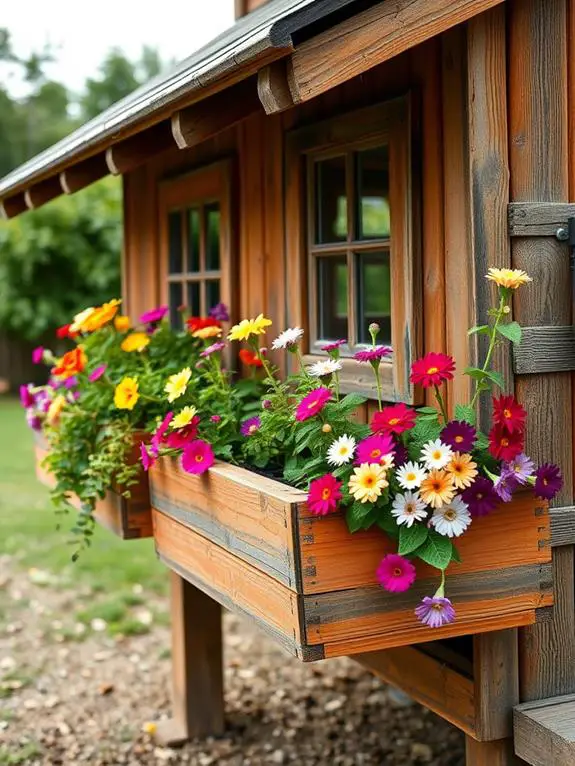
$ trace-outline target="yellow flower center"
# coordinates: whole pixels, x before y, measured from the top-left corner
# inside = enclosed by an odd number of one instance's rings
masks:
[[[250,435],[257,431],[257,426],[254,424],[252,424],[249,428],[248,430]]]
[[[506,447],[509,445],[509,440],[506,438],[502,438],[501,441],[501,446]]]
[[[442,605],[438,603],[434,603],[431,608],[437,611],[441,611],[443,610],[443,606]]]
[[[322,498],[323,500],[327,500],[329,499],[331,495],[331,490],[327,487],[322,490]]]
[[[391,418],[389,421],[389,425],[393,425],[391,426],[397,425],[400,421],[400,419],[398,418]]]
[[[511,411],[508,409],[504,409],[503,413],[505,418],[509,419],[512,415]]]
[[[428,368],[427,373],[429,375],[436,374],[439,370],[439,368],[435,366]]]
[[[195,461],[199,463],[203,461],[203,455],[201,454],[197,454],[195,457]]]
[[[378,458],[380,457],[382,453],[380,449],[373,449],[370,453],[370,457],[373,458]]]
[[[462,443],[464,440],[463,436],[459,435],[457,435],[454,440],[455,440],[456,443]]]
[[[341,456],[345,456],[348,454],[348,450],[347,446],[343,445],[341,446],[340,447],[338,453]]]
[[[416,480],[416,474],[414,473],[409,473],[407,474],[406,475],[406,480],[410,482]]]
[[[372,476],[368,476],[367,478],[366,476],[365,482],[366,486],[372,486],[374,482],[374,478]]]
[[[435,460],[439,460],[442,456],[442,454],[440,450],[435,450],[432,454],[432,458]]]

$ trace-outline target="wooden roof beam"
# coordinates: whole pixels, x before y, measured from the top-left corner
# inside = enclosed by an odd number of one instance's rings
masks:
[[[88,186],[109,174],[109,169],[106,162],[105,154],[103,153],[89,158],[63,171],[59,175],[60,184],[64,193],[68,194],[72,194]]]
[[[392,2],[379,3],[306,41],[297,47],[289,59],[287,77],[293,103],[305,102],[437,35],[503,2],[503,0],[396,0]]]
[[[260,100],[265,110],[266,114],[271,114],[281,112],[295,105],[290,89],[288,78],[288,63],[285,59],[281,59],[263,68],[258,74],[258,92]]]
[[[262,106],[258,94],[258,89],[255,78],[249,78],[227,90],[210,97],[203,101],[174,113],[171,122],[173,138],[180,149],[185,149],[197,145],[261,110]]]
[[[53,176],[32,186],[24,192],[24,198],[28,209],[33,210],[38,208],[62,194],[62,188],[60,184],[59,176]]]
[[[24,196],[24,193],[21,193],[8,197],[0,201],[0,218],[5,219],[13,218],[24,212],[28,209]]]
[[[135,169],[154,156],[174,147],[174,142],[169,121],[163,121],[142,132],[115,144],[106,150],[105,159],[109,172],[115,175],[121,175]]]

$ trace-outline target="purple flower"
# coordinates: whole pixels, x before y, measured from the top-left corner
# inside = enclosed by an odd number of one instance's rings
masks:
[[[32,392],[30,385],[21,385],[19,390],[20,394],[20,399],[21,403],[24,408],[28,408],[32,407],[35,403],[35,398]]]
[[[67,389],[71,389],[77,386],[78,384],[78,379],[76,376],[72,376],[64,380],[64,387]]]
[[[499,498],[494,489],[493,483],[488,479],[479,475],[472,485],[464,490],[461,494],[462,500],[468,505],[471,515],[476,517],[488,515],[499,504]]]
[[[210,421],[214,423],[218,423],[222,420],[221,416],[217,415],[214,415],[210,416]]]
[[[150,454],[147,449],[145,444],[142,442],[140,442],[140,452],[142,465],[145,471],[147,471],[155,464],[156,460],[156,454]]]
[[[240,428],[240,431],[243,436],[250,436],[254,434],[260,428],[261,424],[261,420],[258,415],[253,417],[248,418],[243,421]]]
[[[437,628],[455,621],[455,611],[450,600],[444,597],[435,596],[432,598],[428,597],[424,597],[421,603],[415,610],[416,617],[424,624],[432,628]]]
[[[38,364],[42,363],[43,360],[44,348],[41,346],[35,348],[32,352],[32,360],[34,364]]]
[[[221,341],[218,341],[209,346],[203,351],[201,352],[200,356],[207,357],[214,353],[221,351],[225,348],[225,343]]]
[[[384,358],[388,356],[392,353],[391,347],[385,346],[377,346],[356,352],[353,357],[356,361],[370,363],[374,362],[379,363]]]
[[[40,431],[42,427],[42,423],[41,419],[37,413],[32,409],[28,409],[26,413],[26,420],[28,425],[31,429],[36,431]]]
[[[527,484],[534,471],[534,464],[532,460],[523,453],[521,453],[514,458],[513,460],[503,464],[503,470],[513,473],[518,483],[523,485]]]
[[[504,502],[510,502],[512,498],[512,494],[519,485],[520,483],[513,472],[503,468],[501,475],[497,479],[494,483],[494,489],[499,498]]]
[[[104,374],[108,365],[104,364],[97,367],[90,373],[88,377],[90,382],[94,382],[100,379]]]
[[[441,441],[449,446],[454,450],[460,452],[469,452],[473,449],[476,437],[476,429],[471,425],[464,421],[450,421],[441,432]]]
[[[547,463],[540,466],[535,473],[536,478],[535,485],[535,493],[537,497],[548,500],[553,499],[563,486],[563,478],[557,465]]]
[[[347,344],[347,339],[339,339],[321,346],[321,350],[325,352],[332,352],[338,350],[343,345]]]
[[[212,318],[218,320],[216,321],[225,322],[229,321],[229,314],[227,306],[223,302],[219,302],[209,310],[208,315]]]
[[[152,325],[161,321],[165,316],[169,310],[168,306],[162,306],[157,308],[150,310],[146,312],[141,315],[139,321],[143,324]]]

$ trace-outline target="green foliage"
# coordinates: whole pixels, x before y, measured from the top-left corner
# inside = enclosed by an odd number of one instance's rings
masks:
[[[521,342],[522,333],[521,326],[516,322],[514,321],[507,324],[499,324],[497,328],[498,333],[513,343],[517,345]]]
[[[425,525],[419,524],[413,524],[410,528],[405,525],[400,526],[399,531],[399,542],[398,553],[405,556],[416,553],[420,547],[426,543],[430,531]]]
[[[453,545],[450,538],[441,535],[430,528],[426,541],[421,547],[417,549],[417,556],[426,563],[440,570],[445,570],[452,560],[453,554]]]

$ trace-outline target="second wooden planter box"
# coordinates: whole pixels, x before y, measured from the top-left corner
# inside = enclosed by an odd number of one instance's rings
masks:
[[[471,530],[457,542],[463,563],[451,565],[448,576],[448,593],[458,611],[455,623],[433,630],[418,623],[413,611],[423,596],[433,594],[439,582],[438,571],[417,562],[418,578],[413,588],[404,594],[389,594],[378,585],[375,574],[380,559],[395,547],[380,529],[351,535],[340,512],[320,518],[307,512],[305,493],[241,468],[219,462],[202,477],[184,473],[175,459],[163,458],[149,473],[156,550],[165,564],[228,608],[251,616],[290,651],[306,661],[406,645],[443,638],[527,625],[535,622],[537,609],[552,604],[550,531],[547,505],[526,492],[488,516],[474,519]]]

